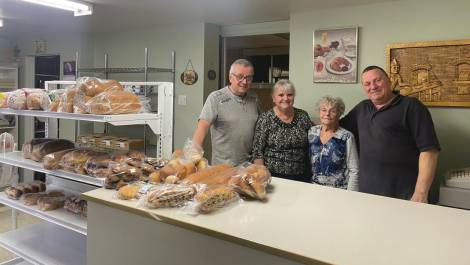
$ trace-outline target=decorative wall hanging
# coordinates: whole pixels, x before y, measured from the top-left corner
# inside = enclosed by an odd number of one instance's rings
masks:
[[[181,75],[181,77],[180,77],[182,82],[187,85],[192,85],[197,82],[198,78],[198,74],[195,72],[194,68],[190,59],[189,59],[185,69]]]
[[[358,27],[344,27],[346,28],[325,29],[315,30],[313,38],[313,81],[319,83],[357,83],[357,54]]]
[[[214,70],[209,70],[207,74],[208,79],[211,80],[215,80],[216,78],[216,71]]]
[[[387,45],[386,53],[387,69],[389,73],[393,89],[403,95],[416,97],[427,106],[466,107],[470,107],[470,40],[451,40],[447,41],[436,41],[392,44]]]

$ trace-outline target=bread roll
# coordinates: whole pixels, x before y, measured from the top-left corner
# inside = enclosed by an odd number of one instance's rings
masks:
[[[138,192],[140,187],[137,185],[128,185],[121,187],[118,192],[118,196],[119,198],[124,200],[128,200],[132,199],[137,198]]]

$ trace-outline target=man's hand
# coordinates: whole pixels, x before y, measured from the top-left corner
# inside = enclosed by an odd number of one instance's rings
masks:
[[[428,195],[427,193],[417,192],[415,191],[410,200],[410,201],[424,203],[428,203]]]

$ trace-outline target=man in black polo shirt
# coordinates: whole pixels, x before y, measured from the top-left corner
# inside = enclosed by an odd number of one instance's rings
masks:
[[[427,108],[417,99],[413,97],[405,97],[392,92],[390,80],[384,70],[377,66],[368,66],[362,73],[362,87],[369,99],[361,102],[352,109],[341,121],[341,126],[354,133],[358,142],[359,152],[359,191],[374,194],[420,202],[427,202],[428,193],[434,177],[440,146],[434,128],[431,116]]]

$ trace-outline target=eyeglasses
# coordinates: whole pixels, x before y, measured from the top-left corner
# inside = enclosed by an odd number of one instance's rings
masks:
[[[251,82],[253,80],[253,76],[251,75],[245,76],[241,75],[237,75],[233,73],[230,74],[233,75],[238,82],[242,82],[244,80],[248,81],[246,82]]]

